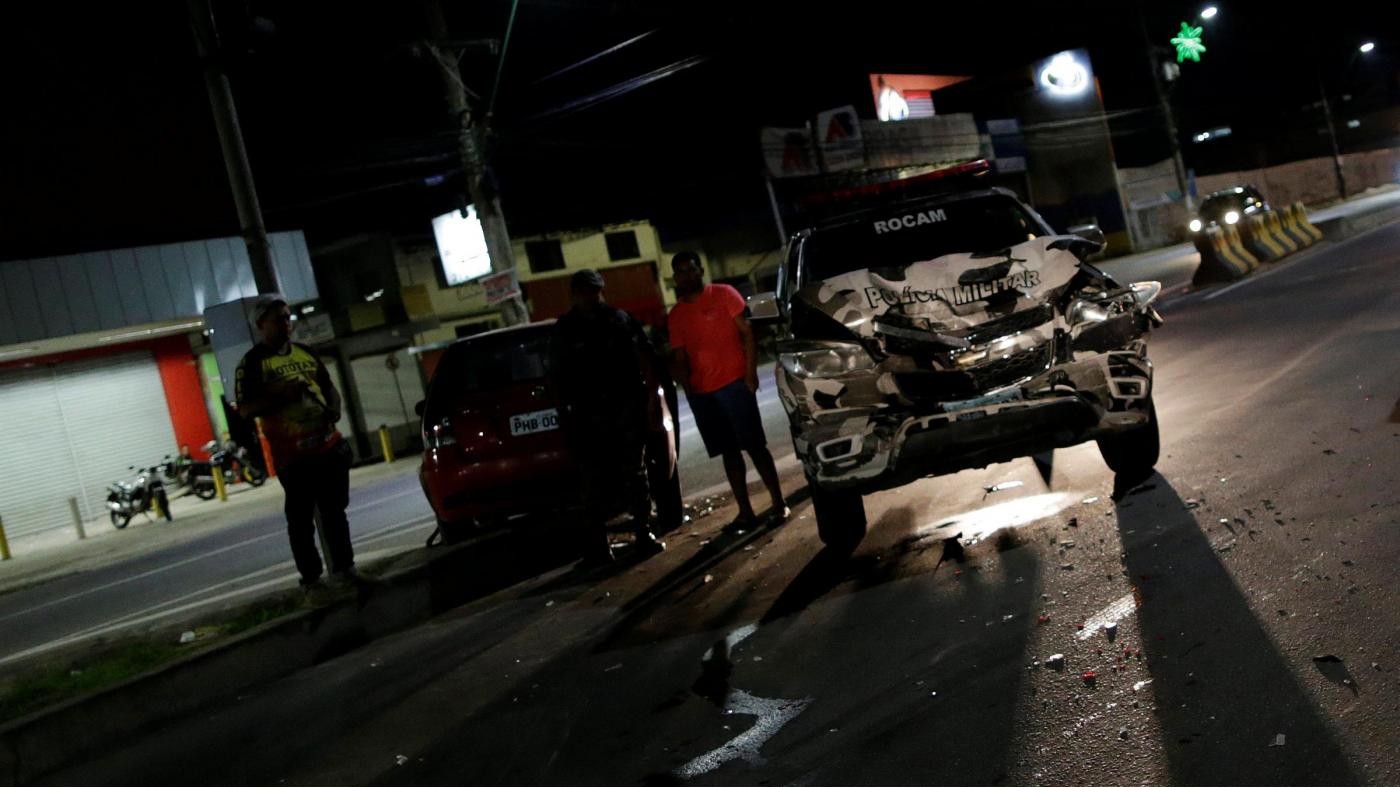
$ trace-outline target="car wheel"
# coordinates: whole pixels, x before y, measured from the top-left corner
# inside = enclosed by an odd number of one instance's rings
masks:
[[[117,529],[124,529],[129,522],[129,517],[116,511],[109,511],[109,515],[113,526]]]
[[[1109,435],[1098,439],[1098,446],[1106,464],[1116,475],[1141,479],[1150,475],[1159,457],[1160,451],[1159,427],[1154,403],[1149,399],[1146,409],[1149,419],[1147,423],[1118,434]]]
[[[853,551],[863,538],[868,527],[862,494],[851,490],[825,490],[808,480],[816,519],[819,538],[826,546],[843,551]]]
[[[444,545],[464,542],[479,531],[478,525],[471,519],[451,522],[438,518],[437,524]]]

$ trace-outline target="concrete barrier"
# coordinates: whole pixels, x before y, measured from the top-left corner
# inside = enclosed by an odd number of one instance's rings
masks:
[[[1282,226],[1277,213],[1271,210],[1264,214],[1265,222],[1271,237],[1285,249],[1286,253],[1290,254],[1299,250],[1299,245],[1283,231]]]
[[[1288,209],[1294,218],[1295,224],[1308,234],[1313,243],[1323,240],[1323,234],[1320,229],[1312,223],[1302,202],[1294,202]]]
[[[1251,250],[1260,261],[1267,262],[1272,262],[1282,258],[1287,252],[1272,236],[1267,227],[1267,220],[1263,214],[1253,214],[1247,217],[1239,224],[1242,228],[1241,233],[1247,248]]]
[[[1277,212],[1278,219],[1282,230],[1287,237],[1291,239],[1300,250],[1311,246],[1314,242],[1311,236],[1299,227],[1290,208],[1285,208]]]
[[[1229,282],[1238,280],[1248,274],[1259,263],[1256,259],[1247,255],[1239,241],[1239,234],[1219,227],[1211,227],[1196,234],[1194,241],[1201,257],[1201,262],[1193,278],[1193,284],[1198,285],[1216,282]]]

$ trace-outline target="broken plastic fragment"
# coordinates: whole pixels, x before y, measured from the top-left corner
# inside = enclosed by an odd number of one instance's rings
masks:
[[[1022,481],[1009,481],[1000,483],[990,486],[984,487],[984,491],[988,494],[994,493],[1020,487],[1024,485]]]
[[[1144,688],[1153,682],[1152,678],[1147,680],[1139,681],[1133,685],[1133,691],[1136,692],[1140,691]]]
[[[1058,669],[1062,668],[1065,662],[1065,658],[1063,654],[1055,654],[1045,659],[1044,664],[1051,669]]]
[[[1280,733],[1275,736],[1273,742],[1268,746],[1273,747],[1284,747],[1286,744],[1286,736],[1282,733]]]
[[[401,766],[407,763],[410,759],[406,756],[401,754],[396,756],[395,760],[396,766]]]
[[[604,673],[610,672],[621,669],[623,665],[620,663],[618,663],[604,669]]]
[[[1082,504],[1088,505],[1099,501],[1100,498],[1096,496],[1092,497],[1089,497],[1082,500]]]
[[[714,578],[712,574],[706,574],[703,579],[703,584],[707,584],[712,582]]]
[[[195,641],[196,637],[195,633],[192,631],[186,631],[180,635],[179,644],[188,644]]]

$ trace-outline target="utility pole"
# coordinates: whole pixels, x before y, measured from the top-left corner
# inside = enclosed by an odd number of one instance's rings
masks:
[[[228,78],[223,69],[217,33],[209,0],[188,0],[187,5],[198,54],[202,65],[213,116],[220,141],[230,187],[233,195],[256,286],[259,293],[273,293],[281,291],[248,159]]]
[[[1345,200],[1349,195],[1345,178],[1343,164],[1333,117],[1325,85],[1320,68],[1317,69],[1317,77],[1322,107],[1328,132],[1340,197]]]
[[[1152,83],[1166,129],[1177,182],[1188,215],[1193,211],[1193,201],[1188,189],[1187,174],[1180,148],[1179,135],[1170,101],[1162,85],[1164,74],[1158,48],[1151,40],[1143,8],[1145,1],[1140,0],[1137,4],[1137,14],[1143,42],[1148,54]]]
[[[449,109],[459,121],[459,142],[463,170],[470,198],[482,225],[493,272],[515,271],[515,263],[510,239],[498,197],[486,177],[486,168],[483,153],[485,127],[475,121],[470,92],[462,79],[456,54],[445,50],[449,37],[440,0],[426,0],[425,7],[431,41],[426,44],[441,70]],[[499,305],[502,320],[507,326],[528,322],[529,316],[523,300],[518,295]]]

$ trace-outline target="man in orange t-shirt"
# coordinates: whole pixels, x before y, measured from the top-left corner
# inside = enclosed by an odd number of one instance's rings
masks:
[[[740,511],[731,528],[760,524],[749,500],[743,452],[748,454],[771,496],[772,509],[764,515],[763,522],[785,521],[790,513],[783,497],[774,460],[768,450],[756,396],[759,387],[756,346],[745,300],[733,287],[723,284],[705,285],[700,260],[694,252],[680,252],[671,260],[678,301],[669,314],[668,325],[675,377],[683,384],[697,428],[710,457],[722,456],[727,477]]]

